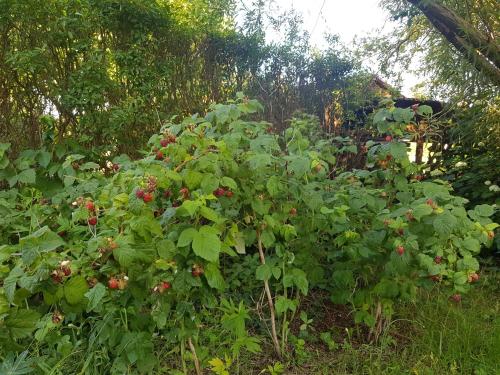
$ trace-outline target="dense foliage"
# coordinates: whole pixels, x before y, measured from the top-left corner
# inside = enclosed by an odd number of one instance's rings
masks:
[[[409,162],[403,136],[416,115],[429,116],[429,107],[398,109],[389,104],[374,115],[374,125],[386,138],[384,143],[368,142],[362,149],[367,159],[366,170],[334,171],[339,156],[357,152],[356,147],[320,136],[314,117],[296,117],[283,135],[274,134],[269,123],[250,120],[261,107],[258,102],[239,95],[237,102],[214,105],[206,116],[192,116],[162,125],[160,133],[152,136],[142,159],[132,160],[123,154],[101,167],[79,154],[67,153],[63,147],[26,151],[10,162],[5,143],[0,148],[0,177],[7,188],[0,192],[0,355],[4,371],[43,373],[136,374],[210,367],[221,375],[237,364],[241,351],[259,352],[269,333],[276,354],[284,357],[291,342],[297,348],[304,344],[290,330],[303,298],[312,288],[325,290],[335,302],[350,304],[355,310],[356,322],[370,328],[370,335],[375,341],[395,309],[394,301],[415,299],[417,288],[443,288],[456,303],[479,277],[476,256],[483,245],[491,245],[497,225],[490,220],[495,207],[482,204],[467,212],[464,199],[453,195],[446,181],[423,181],[419,167]]]
[[[468,59],[468,55],[454,46],[447,37],[435,28],[419,7],[412,5],[415,1],[399,0],[381,0],[381,4],[389,13],[398,27],[389,34],[371,38],[369,43],[363,44],[363,53],[369,52],[378,58],[381,70],[388,77],[394,77],[410,70],[417,71],[424,80],[415,89],[415,95],[442,100],[445,104],[445,110],[434,119],[434,128],[421,132],[421,137],[432,143],[436,153],[429,163],[433,174],[450,181],[458,194],[467,198],[474,203],[500,203],[500,191],[496,188],[499,180],[498,169],[490,166],[498,164],[500,152],[499,101],[499,91],[498,80],[492,80],[490,75]],[[494,46],[487,51],[497,54],[499,33],[498,2],[493,0],[481,1],[458,1],[440,0],[426,3],[439,6],[444,6],[463,21],[458,29],[464,40],[477,36]],[[483,57],[490,60],[489,65],[496,70],[496,77],[500,76],[494,65],[499,60]]]
[[[356,71],[356,63],[334,43],[326,51],[313,51],[296,15],[266,16],[265,2],[259,2],[243,11],[245,21],[241,27],[236,27],[236,2],[229,0],[164,1],[134,0],[121,1],[65,0],[34,1],[16,0],[1,0],[0,8],[0,138],[12,144],[11,151],[16,152],[54,142],[68,143],[70,148],[97,160],[108,154],[133,153],[155,132],[160,124],[173,116],[206,111],[211,103],[233,98],[237,91],[243,91],[265,103],[265,115],[267,120],[282,128],[295,110],[300,109],[324,118],[325,111],[329,113],[328,119],[340,118],[348,103],[343,94]],[[264,30],[269,27],[284,33],[282,40],[267,44]]]

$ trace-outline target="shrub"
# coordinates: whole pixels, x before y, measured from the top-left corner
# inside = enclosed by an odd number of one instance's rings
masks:
[[[124,156],[115,159],[105,168],[83,160],[82,155],[64,155],[44,150],[24,152],[16,161],[8,162],[3,145],[0,162],[1,175],[10,188],[0,192],[1,221],[0,274],[4,282],[0,295],[1,355],[14,367],[15,353],[26,351],[17,360],[27,361],[26,355],[39,358],[33,364],[39,372],[57,365],[66,372],[85,371],[100,373],[146,373],[154,371],[160,357],[176,367],[175,355],[186,372],[188,358],[198,369],[208,364],[222,371],[237,359],[240,350],[260,351],[260,336],[270,330],[275,351],[281,356],[286,349],[290,321],[294,319],[302,296],[312,287],[325,288],[336,302],[351,303],[357,311],[356,320],[371,327],[375,339],[397,300],[415,298],[415,289],[441,283],[457,299],[477,279],[478,264],[474,257],[483,245],[491,243],[495,226],[489,218],[495,210],[485,204],[467,212],[463,207],[465,199],[453,196],[447,183],[419,181],[417,168],[408,161],[405,144],[397,139],[414,116],[414,111],[390,108],[378,112],[374,122],[382,132],[391,134],[395,139],[383,144],[368,143],[368,168],[334,175],[331,168],[341,150],[311,134],[306,118],[296,119],[281,137],[271,132],[268,122],[245,121],[242,117],[262,109],[259,103],[240,96],[236,102],[215,106],[205,117],[191,116],[178,123],[168,123],[150,140],[143,159],[132,161]],[[267,306],[262,312],[269,317],[260,322],[247,307],[263,287]]]

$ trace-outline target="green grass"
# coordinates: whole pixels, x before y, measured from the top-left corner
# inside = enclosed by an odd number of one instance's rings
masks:
[[[444,293],[435,292],[423,295],[419,303],[398,306],[397,314],[378,345],[367,345],[348,339],[337,350],[329,352],[320,345],[311,344],[302,355],[303,359],[300,365],[289,362],[284,374],[406,374],[424,375],[453,374],[470,374],[481,375],[500,374],[500,273],[492,272],[483,277],[479,285],[458,304],[450,302]],[[259,374],[266,366],[276,361],[269,358],[254,358],[243,366],[242,374]]]

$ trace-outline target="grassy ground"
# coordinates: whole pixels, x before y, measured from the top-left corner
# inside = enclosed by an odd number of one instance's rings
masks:
[[[491,375],[500,374],[500,272],[494,271],[483,276],[479,285],[457,305],[440,293],[426,294],[418,304],[410,304],[399,306],[394,320],[384,334],[378,345],[364,344],[360,338],[363,334],[343,328],[346,333],[336,349],[329,351],[323,343],[314,340],[319,330],[311,334],[304,347],[296,349],[294,359],[283,364],[286,369],[273,373],[271,369],[263,370],[270,365],[280,366],[276,360],[266,355],[248,358],[240,370],[239,374],[326,374],[413,374],[417,375],[460,374]],[[321,321],[326,320],[320,316]]]

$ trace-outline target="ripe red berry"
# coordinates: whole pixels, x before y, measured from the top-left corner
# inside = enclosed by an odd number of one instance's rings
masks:
[[[457,302],[457,303],[461,301],[461,295],[459,294],[455,294],[450,297],[454,300],[453,301]]]
[[[224,195],[225,193],[225,189],[221,187],[220,187],[216,189],[215,189],[213,193],[216,197],[220,197]]]
[[[119,283],[117,279],[113,277],[108,280],[108,287],[111,289],[118,289],[119,287]]]
[[[392,136],[388,135],[385,137],[386,142],[388,142],[392,141],[393,137],[392,139]]]
[[[234,194],[232,191],[228,190],[227,192],[226,190],[226,194],[225,192],[226,197],[231,198]]]
[[[185,199],[189,198],[189,189],[185,187],[179,190],[179,192],[182,196],[183,199]]]
[[[95,210],[95,206],[93,202],[92,201],[88,201],[85,206],[88,211],[93,211]]]
[[[297,209],[294,207],[292,207],[289,212],[290,215],[292,216],[296,216],[297,214]]]
[[[160,142],[161,147],[166,147],[169,143],[170,142],[166,139],[161,139]]]
[[[60,272],[60,270],[55,270],[51,273],[51,277],[53,281],[53,282],[57,284],[61,282],[63,277],[63,273]]]
[[[163,197],[167,199],[171,197],[172,195],[172,191],[170,190],[165,190],[163,193]]]
[[[437,264],[441,264],[442,260],[442,257],[441,256],[437,256],[434,258],[434,262]]]
[[[153,291],[158,293],[162,294],[167,290],[171,288],[171,284],[169,282],[165,281],[161,282],[156,286],[153,289]]]
[[[162,160],[164,157],[163,152],[159,151],[156,154],[156,160]]]
[[[154,198],[153,194],[149,192],[148,193],[144,193],[143,200],[146,203],[151,202]]]
[[[88,225],[93,226],[95,226],[97,223],[97,217],[94,216],[94,217],[89,218],[88,221]]]
[[[139,199],[143,199],[145,194],[144,190],[140,189],[138,189],[135,193],[136,197]]]
[[[396,252],[401,256],[403,255],[405,250],[403,246],[399,245],[396,249]]]
[[[65,276],[67,276],[71,275],[71,268],[69,267],[63,267],[62,270]]]

